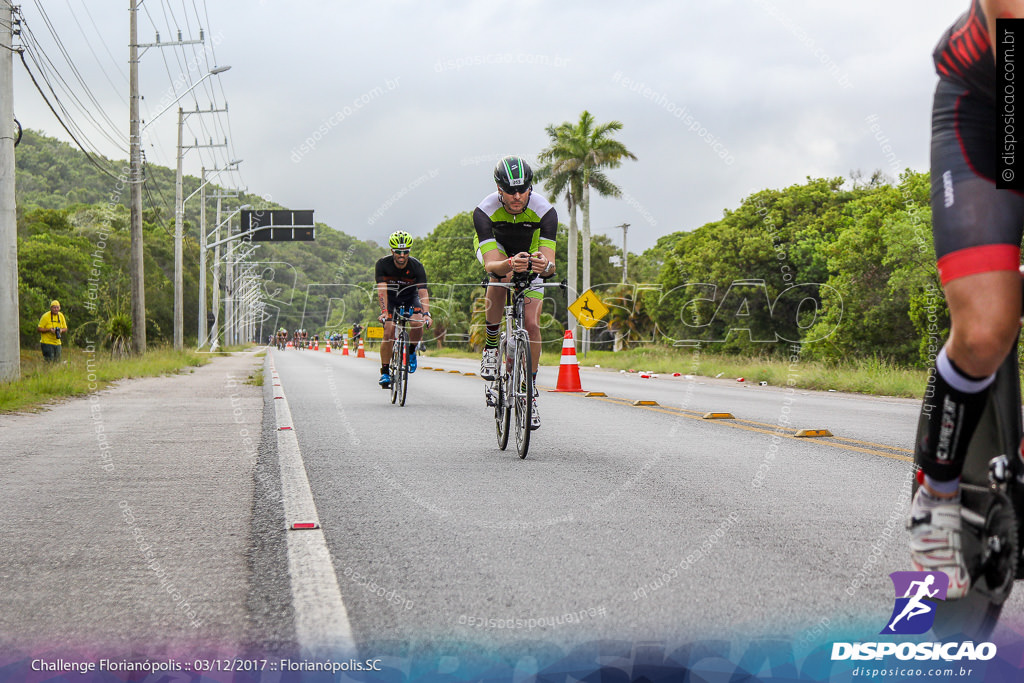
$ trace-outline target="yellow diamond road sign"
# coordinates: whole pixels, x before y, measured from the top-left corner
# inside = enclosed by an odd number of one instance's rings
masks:
[[[569,310],[577,319],[580,324],[587,328],[591,328],[610,311],[597,294],[589,289],[583,293],[569,306]]]

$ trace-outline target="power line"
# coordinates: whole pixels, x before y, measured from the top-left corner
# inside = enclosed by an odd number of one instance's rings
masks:
[[[33,83],[58,121],[75,142],[88,159],[92,163],[105,174],[118,181],[118,176],[112,173],[99,164],[88,151],[84,148],[64,122],[50,103],[45,94],[39,85],[34,75],[25,60],[24,51],[19,51],[20,58]]]

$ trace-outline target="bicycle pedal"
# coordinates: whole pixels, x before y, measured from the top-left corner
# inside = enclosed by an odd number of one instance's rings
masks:
[[[988,466],[988,478],[991,485],[998,487],[1005,486],[1010,477],[1009,461],[1005,454],[990,459]]]

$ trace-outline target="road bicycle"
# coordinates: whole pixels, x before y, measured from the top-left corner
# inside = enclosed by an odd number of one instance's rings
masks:
[[[405,406],[408,385],[409,363],[409,338],[407,328],[407,324],[413,314],[413,309],[408,307],[398,307],[395,311],[393,317],[395,338],[392,345],[392,353],[389,365],[389,373],[391,377],[391,404],[397,403],[401,406]]]
[[[1024,578],[1024,565],[1019,554],[1023,545],[1021,520],[1024,513],[1024,466],[1019,455],[1022,444],[1022,412],[1017,343],[998,370],[982,417],[969,445],[961,480],[961,547],[971,579],[971,587],[965,598],[938,602],[933,632],[942,639],[985,639],[992,632],[1016,580]],[[924,436],[919,431],[928,428],[923,424],[919,429],[918,440]]]
[[[534,283],[535,272],[515,273],[510,282],[484,281],[483,285],[489,287],[501,287],[506,289],[506,301],[504,309],[505,327],[501,334],[498,349],[498,376],[484,388],[487,405],[494,408],[497,440],[500,450],[506,450],[513,413],[515,417],[515,437],[519,458],[525,458],[529,450],[533,401],[535,395],[529,334],[525,328],[525,309],[526,293],[530,288],[545,287],[559,287],[565,289],[567,283]]]

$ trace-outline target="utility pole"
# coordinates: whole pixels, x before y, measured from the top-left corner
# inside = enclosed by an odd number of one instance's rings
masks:
[[[183,152],[182,146],[183,124],[183,109],[179,105],[178,110],[176,176],[174,250],[174,293],[173,316],[173,343],[175,351],[181,351],[183,347],[183,254],[182,243],[184,203],[183,196],[182,168]]]
[[[210,112],[223,112],[227,109],[214,110],[211,105],[211,110],[198,110],[186,112],[179,106],[178,113],[175,212],[174,257],[174,350],[182,350],[183,346],[183,227],[184,209],[182,164],[185,151],[190,149],[224,147],[228,146],[226,141],[222,144],[215,144],[201,145],[197,143],[191,146],[183,147],[182,142],[184,117],[188,114]],[[198,331],[198,338],[204,337],[201,327]]]
[[[17,232],[15,194],[15,130],[13,107],[13,44],[14,10],[9,0],[0,0],[0,382],[14,381],[20,379],[20,339],[17,246]]]
[[[156,43],[138,44],[137,22],[138,0],[130,0],[130,202],[130,222],[131,248],[130,255],[133,352],[141,354],[146,351],[146,325],[142,204],[141,120],[139,109],[139,89],[138,76],[139,48],[165,47],[203,43],[203,29],[198,40],[182,40],[181,31],[177,32],[179,40],[161,44],[158,33]],[[178,308],[175,312],[175,349],[181,348],[177,335],[179,328]],[[182,93],[178,99],[193,89],[207,77],[226,68],[222,68],[209,73]],[[170,107],[169,105],[152,117],[150,123]],[[175,244],[176,255],[180,255],[180,244]],[[179,127],[179,150],[180,146],[180,131]]]
[[[130,98],[130,180],[130,273],[132,332],[132,348],[134,353],[141,354],[146,351],[146,321],[142,216],[142,183],[138,69],[137,0],[130,0],[130,73],[129,78]]]
[[[625,223],[616,227],[621,228],[623,232],[622,261],[623,266],[622,269],[622,283],[625,284],[627,280],[628,259],[627,244],[627,231],[631,224]]]

